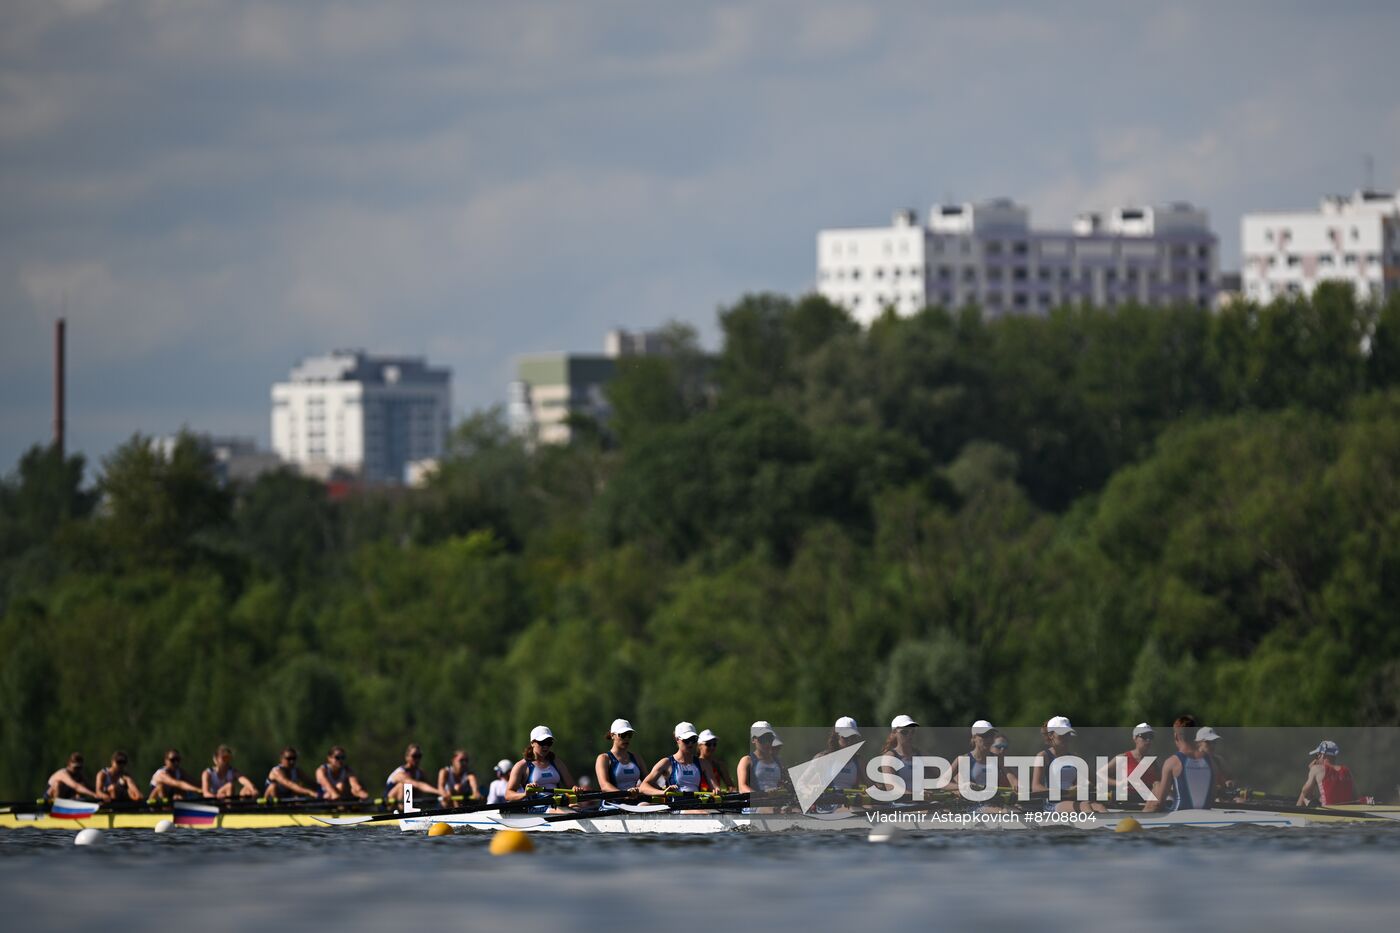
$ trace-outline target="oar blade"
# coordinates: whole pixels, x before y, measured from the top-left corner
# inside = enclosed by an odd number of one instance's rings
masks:
[[[548,820],[538,816],[523,816],[519,817],[503,816],[486,817],[502,827],[521,830],[533,829],[548,825]]]
[[[312,814],[312,818],[324,824],[334,826],[347,826],[360,824],[373,821],[376,817],[373,815],[366,815],[339,817],[325,817],[318,815]]]
[[[673,808],[668,804],[638,804],[616,803],[613,805],[618,809],[631,813],[650,813],[667,811]]]

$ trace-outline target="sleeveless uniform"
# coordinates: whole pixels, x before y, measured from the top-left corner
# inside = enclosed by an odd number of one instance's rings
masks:
[[[424,777],[421,767],[416,767],[411,771],[402,766],[398,766],[386,779],[385,793],[386,797],[395,785],[395,778],[403,774],[414,780],[423,781]]]
[[[627,790],[639,784],[642,778],[642,771],[634,753],[628,752],[628,761],[624,762],[617,758],[610,749],[606,754],[608,761],[607,773],[611,782],[620,790]]]
[[[833,789],[840,790],[854,789],[859,786],[860,772],[859,763],[856,757],[852,756],[846,764],[836,775],[829,786]]]
[[[227,773],[227,777],[221,777],[213,767],[205,769],[205,774],[209,775],[210,779],[210,796],[216,795],[222,787],[232,784],[236,784],[239,773],[235,768],[230,767]]]
[[[534,785],[550,790],[557,788],[561,782],[562,778],[557,768],[552,761],[542,763],[528,760],[524,785]],[[545,804],[530,808],[527,812],[535,814],[548,812],[550,804]]]
[[[690,793],[699,791],[703,775],[703,771],[697,760],[686,763],[681,762],[673,755],[670,759],[671,764],[669,776],[669,784],[675,786],[682,791]]]
[[[471,785],[469,779],[470,773],[469,769],[464,769],[459,777],[453,777],[451,765],[445,766],[446,789],[450,795],[468,797],[471,792]]]
[[[273,770],[280,771],[285,778],[296,783],[302,783],[296,779],[296,774],[294,769],[289,769],[281,765],[276,765]],[[265,783],[264,796],[268,796],[274,787],[274,782],[269,778]],[[280,790],[282,785],[276,785]],[[289,790],[286,790],[287,793],[293,793]]]
[[[985,761],[980,762],[970,753],[964,757],[964,762],[960,769],[960,781],[962,775],[966,775],[967,782],[973,786],[986,786],[987,768]]]
[[[157,783],[157,779],[160,774],[164,773],[177,780],[187,780],[182,768],[172,772],[166,765],[154,771],[149,782],[150,793],[148,796],[162,795],[165,791],[163,787]],[[172,793],[181,797],[191,797],[190,792],[182,792],[175,789]]]
[[[1212,805],[1211,796],[1214,783],[1214,769],[1208,755],[1196,759],[1178,751],[1174,755],[1181,763],[1183,771],[1172,780],[1175,794],[1172,811],[1190,809],[1210,809]]]
[[[1319,784],[1320,802],[1322,806],[1327,806],[1350,803],[1358,800],[1352,776],[1347,766],[1324,763],[1324,775]]]
[[[110,768],[103,768],[98,772],[99,778],[104,776],[109,780],[105,788],[100,787],[94,788],[100,791],[104,789],[110,794],[115,794],[120,789],[124,789],[125,782],[118,778],[113,778],[112,773]]]
[[[339,791],[343,788],[347,793],[350,789],[349,780],[351,773],[349,765],[343,765],[338,772],[333,772],[328,764],[321,764],[317,770],[318,776],[323,773],[329,783]],[[317,792],[319,797],[325,797],[325,789],[318,779],[317,784]]]
[[[761,792],[768,792],[776,789],[781,784],[784,774],[781,763],[776,760],[763,760],[753,755],[750,760],[750,783],[755,790]]]
[[[1046,746],[1040,754],[1044,761],[1043,765],[1044,771],[1043,779],[1047,788],[1051,787],[1051,773],[1057,769],[1061,774],[1059,785],[1060,800],[1054,800],[1047,797],[1046,804],[1046,811],[1053,811],[1058,803],[1068,799],[1072,799],[1078,776],[1077,769],[1072,769],[1066,765],[1056,769],[1053,763],[1060,758],[1050,746]],[[1065,772],[1069,772],[1071,779],[1067,780]],[[1066,791],[1070,793],[1070,797],[1065,797]]]
[[[1154,761],[1149,767],[1144,770],[1141,779],[1142,783],[1150,789],[1154,788],[1160,779],[1161,774],[1158,762]],[[1136,755],[1135,751],[1130,750],[1122,754],[1127,763],[1127,769],[1121,774],[1125,775],[1135,769],[1140,762],[1140,758]],[[1131,801],[1142,802],[1142,795],[1134,789],[1129,788],[1127,799]]]

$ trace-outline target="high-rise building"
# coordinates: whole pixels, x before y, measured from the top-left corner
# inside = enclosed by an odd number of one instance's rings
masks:
[[[1324,198],[1317,212],[1255,213],[1245,215],[1241,223],[1244,298],[1263,303],[1287,295],[1309,295],[1322,280],[1351,283],[1358,298],[1382,301],[1400,289],[1400,192],[1357,191],[1349,197],[1333,196]]]
[[[667,352],[666,340],[661,333],[612,330],[605,337],[605,351],[602,355],[558,352],[527,355],[517,359],[517,377],[508,388],[508,418],[513,432],[538,443],[566,443],[572,438],[571,415],[585,416],[601,424],[606,423],[612,411],[604,388],[617,372],[617,361],[620,357],[653,355]]]
[[[337,470],[355,474],[367,482],[403,483],[410,464],[441,457],[450,427],[451,408],[450,371],[429,367],[424,359],[415,357],[377,357],[360,350],[337,350],[327,355],[307,358],[292,370],[288,380],[272,386],[272,444],[277,454],[309,475],[326,477]]]
[[[1217,286],[1218,240],[1209,227],[1206,213],[1185,204],[1117,208],[1107,214],[1082,213],[1069,231],[1032,230],[1027,209],[1004,198],[975,203],[934,205],[927,225],[919,225],[915,210],[896,211],[890,227],[823,229],[817,236],[817,289],[822,295],[848,309],[856,319],[867,325],[888,308],[907,316],[930,304],[953,308],[975,303],[990,317],[1006,314],[1043,314],[1060,304],[1083,303],[1110,307],[1124,303],[1213,305]]]

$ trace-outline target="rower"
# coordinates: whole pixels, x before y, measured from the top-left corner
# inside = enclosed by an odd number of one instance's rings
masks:
[[[512,768],[512,762],[508,759],[501,759],[493,768],[494,779],[488,788],[487,803],[492,805],[505,802],[509,776]]]
[[[946,787],[953,791],[957,791],[959,774],[965,775],[969,787],[978,788],[985,787],[987,782],[987,762],[991,754],[992,743],[1002,736],[988,720],[978,720],[970,728],[970,750],[968,754],[955,758],[952,762],[946,781]]]
[[[337,745],[330,749],[326,762],[318,767],[315,774],[321,797],[325,799],[338,800],[352,797],[363,800],[368,799],[370,795],[364,788],[356,775],[347,763],[347,756],[344,748]]]
[[[998,733],[993,739],[989,747],[990,756],[996,758],[998,763],[997,776],[999,789],[1016,790],[1018,780],[1014,770],[1005,766],[1004,760],[1010,745],[1005,735]]]
[[[862,741],[857,721],[853,718],[846,715],[837,719],[829,736],[825,749],[817,753],[817,757],[828,755]],[[829,788],[835,790],[850,790],[859,787],[862,772],[861,760],[853,754],[843,767],[830,782]]]
[[[599,789],[604,792],[635,791],[642,779],[643,771],[640,761],[629,748],[635,730],[628,720],[618,718],[611,723],[608,733],[610,749],[595,758],[595,772]]]
[[[98,797],[105,802],[130,801],[139,801],[143,797],[134,778],[127,770],[128,756],[124,751],[117,750],[113,753],[108,767],[100,770],[97,774],[94,786]]]
[[[169,748],[165,754],[163,765],[152,774],[149,784],[150,789],[149,796],[151,800],[167,800],[179,797],[198,797],[201,793],[201,787],[191,782],[181,766],[182,756],[177,748]]]
[[[438,794],[444,806],[451,806],[457,799],[468,800],[480,800],[481,796],[478,779],[470,769],[469,754],[463,749],[456,749],[453,753],[450,763],[441,769],[438,776],[439,789]]]
[[[1299,807],[1312,805],[1314,801],[1325,807],[1358,802],[1358,797],[1352,775],[1347,765],[1337,765],[1340,749],[1336,741],[1324,740],[1312,751],[1307,779],[1300,792],[1297,802]]]
[[[1152,798],[1145,803],[1143,812],[1154,812],[1165,809],[1173,811],[1211,808],[1215,789],[1215,775],[1206,742],[1196,738],[1207,730],[1202,729],[1192,736],[1187,723],[1194,723],[1192,716],[1179,717],[1174,727],[1174,737],[1177,750],[1162,766],[1160,777],[1153,789]],[[1171,801],[1166,800],[1168,789],[1172,795]]]
[[[912,793],[913,781],[913,760],[922,753],[914,744],[915,730],[920,726],[913,718],[905,714],[899,714],[891,721],[890,732],[882,746],[880,758],[897,760],[899,766],[891,773],[886,765],[881,765],[880,773],[892,776],[896,775],[903,779],[906,795]]]
[[[1069,786],[1078,786],[1069,780],[1065,772],[1071,770],[1063,763],[1057,767],[1054,763],[1057,758],[1067,757],[1070,749],[1070,739],[1077,734],[1066,716],[1056,716],[1047,721],[1043,733],[1049,736],[1049,742],[1036,757],[1032,770],[1031,793],[1049,793],[1049,782],[1053,767],[1061,772],[1060,785],[1061,794]],[[1106,812],[1103,804],[1093,801],[1058,800],[1053,802],[1047,798],[1045,810],[1049,811],[1070,812]]]
[[[530,739],[521,759],[513,765],[508,779],[505,797],[508,802],[520,801],[536,795],[541,790],[552,791],[561,786],[572,787],[574,782],[566,766],[556,758],[552,748],[556,738],[546,725],[538,725],[530,732]],[[548,806],[533,807],[530,812],[547,812]]]
[[[50,775],[46,787],[45,799],[75,798],[81,795],[95,799],[99,799],[98,793],[88,786],[84,768],[84,757],[81,752],[72,752],[69,757],[66,765]]]
[[[1235,786],[1226,762],[1218,752],[1215,743],[1220,740],[1220,736],[1209,726],[1199,728],[1197,739],[1206,743],[1206,753],[1210,758],[1215,777],[1217,787],[1223,791],[1233,790]]]
[[[640,786],[642,793],[652,795],[662,795],[668,793],[694,793],[700,790],[702,781],[708,782],[711,787],[720,787],[720,780],[709,761],[699,758],[697,752],[699,735],[692,723],[684,721],[677,724],[673,730],[673,735],[676,742],[676,753],[658,760]]]
[[[233,751],[228,745],[220,745],[213,756],[213,765],[202,773],[201,792],[203,796],[227,798],[235,796],[256,797],[257,792],[251,781],[233,766]]]
[[[739,793],[764,793],[774,791],[786,782],[786,771],[779,757],[778,749],[783,743],[769,722],[761,720],[751,724],[750,753],[739,761],[737,776]]]
[[[1107,786],[1115,790],[1121,786],[1128,786],[1126,801],[1144,803],[1144,798],[1125,778],[1150,754],[1155,737],[1153,727],[1144,721],[1133,728],[1132,734],[1133,748],[1120,754],[1106,764],[1102,775]],[[1141,774],[1140,781],[1147,788],[1153,788],[1160,778],[1160,765],[1154,760]],[[1118,799],[1116,792],[1113,799]]]
[[[710,729],[705,729],[700,732],[697,741],[697,754],[700,759],[708,762],[719,784],[712,786],[708,778],[702,775],[701,791],[725,791],[732,790],[733,786],[728,779],[729,772],[726,764],[719,756],[717,751],[718,739],[717,735]]]
[[[411,785],[416,790],[435,796],[439,795],[440,788],[428,783],[420,765],[423,755],[421,747],[416,742],[408,745],[405,751],[404,763],[391,772],[386,780],[384,798],[390,801],[402,800],[405,785]]]
[[[289,745],[282,750],[280,760],[268,773],[263,796],[270,799],[297,797],[316,798],[319,794],[314,781],[308,778],[298,767],[298,751]]]

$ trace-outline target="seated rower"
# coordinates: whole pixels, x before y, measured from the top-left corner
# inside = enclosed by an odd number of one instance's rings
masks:
[[[421,747],[415,743],[406,747],[404,763],[396,768],[386,779],[385,792],[385,799],[391,801],[402,800],[405,785],[412,785],[415,790],[434,796],[439,796],[440,788],[428,783],[420,765],[423,755]]]
[[[1205,743],[1206,754],[1210,759],[1214,773],[1218,795],[1223,798],[1232,794],[1235,790],[1235,783],[1232,778],[1229,768],[1224,758],[1218,752],[1216,743],[1220,740],[1220,736],[1209,726],[1199,728],[1197,739]]]
[[[1336,764],[1340,753],[1339,744],[1330,740],[1323,740],[1312,752],[1307,779],[1300,792],[1297,802],[1297,806],[1309,806],[1315,802],[1325,807],[1359,802],[1352,774],[1347,766]]]
[[[913,789],[913,761],[923,753],[914,743],[915,733],[919,725],[913,718],[906,714],[899,714],[892,719],[889,733],[881,749],[880,758],[887,760],[878,766],[879,773],[886,775],[890,778],[898,776],[903,782],[905,796],[911,794]],[[894,788],[894,780],[887,780],[875,782],[886,790]],[[891,762],[895,763],[891,771]]]
[[[954,758],[945,780],[946,789],[956,793],[959,787],[959,774],[971,788],[983,788],[987,785],[988,759],[993,757],[992,746],[1001,735],[988,720],[978,720],[970,728],[970,753]]]
[[[489,786],[486,803],[491,804],[497,804],[506,802],[506,792],[509,778],[512,768],[512,762],[507,759],[502,759],[493,768],[494,779]]]
[[[71,798],[83,796],[99,800],[98,793],[88,785],[84,767],[84,756],[79,752],[73,752],[69,757],[66,765],[53,773],[47,781],[45,795],[46,799]]]
[[[1215,794],[1215,775],[1206,740],[1197,740],[1197,736],[1207,731],[1203,729],[1192,735],[1187,724],[1195,721],[1189,717],[1180,717],[1174,727],[1174,737],[1177,750],[1162,766],[1160,778],[1152,790],[1152,797],[1143,807],[1144,812],[1154,812],[1162,810],[1175,811],[1193,809],[1211,809]]]
[[[739,760],[737,772],[738,789],[740,793],[764,793],[776,790],[786,782],[787,776],[777,751],[783,743],[768,721],[760,720],[751,725],[750,753]]]
[[[709,763],[717,779],[720,783],[716,786],[711,786],[708,780],[702,777],[701,790],[725,792],[733,790],[734,785],[728,779],[729,772],[726,764],[719,756],[717,751],[718,743],[718,736],[709,729],[703,729],[699,735],[697,745],[697,752],[700,759]]]
[[[94,786],[99,799],[107,802],[138,801],[142,800],[142,794],[133,776],[127,771],[128,757],[125,752],[119,750],[112,754],[109,766],[98,772]]]
[[[630,749],[630,743],[634,734],[633,726],[626,720],[619,718],[613,721],[607,734],[610,744],[609,750],[598,755],[595,761],[595,772],[599,790],[606,793],[629,791],[637,794],[643,775],[643,769],[637,757]]]
[[[181,797],[198,797],[201,793],[201,787],[191,782],[181,766],[182,757],[178,749],[171,748],[165,753],[164,764],[152,774],[149,784],[149,798],[154,801],[159,800],[172,800]]]
[[[1059,772],[1059,790],[1062,795],[1067,789],[1076,788],[1079,775],[1072,773],[1068,762],[1055,763],[1057,759],[1070,757],[1071,740],[1077,734],[1066,716],[1056,716],[1048,720],[1044,728],[1044,734],[1049,734],[1049,741],[1036,758],[1032,768],[1031,783],[1031,792],[1048,794],[1052,774]],[[1060,812],[1106,812],[1106,807],[1098,801],[1065,799],[1053,801],[1047,797],[1045,810]]]
[[[1144,759],[1150,756],[1155,738],[1153,727],[1145,722],[1135,726],[1132,732],[1133,748],[1120,754],[1107,763],[1102,775],[1107,786],[1112,789],[1114,800],[1119,800],[1118,787],[1127,786],[1125,801],[1143,804],[1144,798],[1127,780],[1127,776],[1137,768]],[[1160,778],[1160,765],[1155,760],[1143,770],[1139,780],[1149,790],[1155,786]]]
[[[319,794],[314,782],[297,767],[298,755],[296,748],[289,746],[282,750],[280,762],[268,772],[263,796],[270,800],[298,797],[315,798]]]
[[[557,759],[552,749],[555,739],[548,726],[538,725],[531,730],[529,742],[520,760],[513,765],[507,782],[506,801],[513,802],[540,795],[540,791],[553,791],[563,786],[573,789],[574,781],[566,766]],[[532,808],[532,812],[558,812],[543,803],[540,807]]]
[[[711,787],[718,786],[720,779],[709,762],[699,757],[697,753],[699,735],[691,722],[679,722],[672,731],[676,744],[676,753],[658,760],[639,786],[643,794],[658,795],[669,793],[694,793],[700,790],[703,782],[708,781]]]
[[[213,765],[202,773],[201,792],[203,796],[225,798],[237,796],[256,797],[258,792],[250,780],[233,766],[233,751],[228,745],[220,745],[213,756]]]
[[[338,745],[331,748],[324,763],[317,768],[315,775],[321,798],[330,800],[369,799],[369,794],[362,785],[357,776],[346,762],[347,756],[344,748]]]
[[[450,763],[438,772],[438,794],[444,806],[450,806],[459,801],[476,801],[482,798],[477,777],[471,770],[468,753],[463,749],[457,749],[453,753]]]

